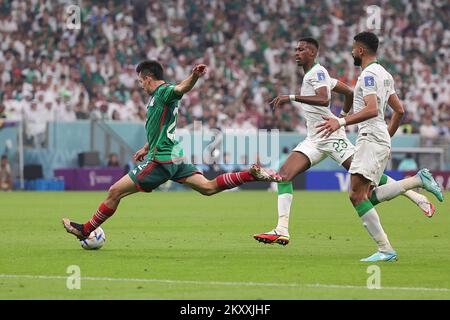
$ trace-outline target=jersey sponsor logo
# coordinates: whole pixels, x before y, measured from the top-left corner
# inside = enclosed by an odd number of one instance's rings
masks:
[[[325,80],[325,76],[324,72],[318,72],[317,74],[319,82],[320,81],[321,81]]]
[[[365,86],[367,86],[371,87],[375,85],[374,77],[372,76],[368,76],[364,77]]]

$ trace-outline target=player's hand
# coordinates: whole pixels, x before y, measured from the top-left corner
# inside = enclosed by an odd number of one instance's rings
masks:
[[[140,149],[133,155],[133,157],[134,161],[138,162],[143,161],[145,157],[148,153],[148,149],[144,147]]]
[[[285,95],[280,95],[282,96],[278,96],[269,103],[273,110],[277,109],[280,105],[286,103],[290,101],[289,96]]]
[[[328,138],[333,132],[337,131],[340,127],[340,125],[337,119],[324,116],[321,117],[326,121],[315,126],[320,129],[316,132],[318,133],[323,132],[321,136],[323,138]]]
[[[204,64],[200,64],[198,65],[197,65],[193,68],[192,73],[199,78],[206,74],[207,70],[207,66]]]

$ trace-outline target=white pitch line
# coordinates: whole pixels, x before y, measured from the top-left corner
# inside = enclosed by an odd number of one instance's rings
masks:
[[[133,282],[152,283],[175,284],[209,285],[230,286],[249,286],[272,287],[291,287],[324,288],[347,289],[363,289],[370,290],[365,286],[343,285],[311,284],[289,283],[273,283],[251,282],[232,282],[210,281],[179,280],[157,279],[133,278],[119,278],[97,277],[80,277],[80,280],[93,281],[120,282]],[[27,279],[50,280],[66,280],[69,276],[38,275],[22,275],[0,274],[0,278]],[[405,291],[420,291],[443,292],[450,292],[450,288],[432,288],[410,287],[382,287],[379,289],[373,289],[377,291],[382,290]]]
[[[450,292],[450,288],[432,288],[410,287],[381,287],[380,289],[373,289],[375,290],[384,290],[405,291],[425,291],[446,292]],[[316,284],[305,284],[306,287],[328,288],[349,289],[368,289],[366,286],[343,285],[336,285]]]

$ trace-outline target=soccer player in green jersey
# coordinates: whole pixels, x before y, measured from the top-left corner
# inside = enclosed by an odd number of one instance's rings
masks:
[[[147,157],[145,162],[137,166],[124,176],[111,187],[106,198],[100,205],[90,220],[83,224],[72,222],[68,218],[63,218],[63,225],[67,231],[81,240],[86,239],[92,231],[99,227],[103,222],[114,214],[122,198],[140,191],[150,192],[166,181],[171,180],[185,184],[204,195],[212,195],[227,189],[233,188],[247,182],[258,181],[278,182],[282,179],[275,171],[263,168],[258,165],[252,165],[249,171],[228,173],[220,175],[213,180],[206,179],[197,169],[194,165],[185,162],[185,156],[183,150],[175,137],[175,131],[178,117],[179,101],[185,93],[189,92],[194,86],[199,78],[206,74],[207,68],[203,63],[194,67],[190,76],[176,85],[170,84],[164,81],[164,73],[163,68],[159,62],[152,60],[140,62],[136,69],[140,86],[150,97],[147,107],[147,113],[145,126],[147,138],[147,143],[134,154],[134,161],[142,161]]]

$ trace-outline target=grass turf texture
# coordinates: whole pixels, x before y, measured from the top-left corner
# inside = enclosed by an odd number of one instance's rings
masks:
[[[103,225],[107,238],[105,246],[99,251],[84,251],[76,239],[64,231],[60,221],[65,215],[79,222],[87,221],[105,196],[105,192],[19,193],[0,193],[0,244],[0,299],[450,299],[450,231],[450,215],[448,203],[437,203],[437,212],[432,219],[426,218],[416,206],[403,197],[377,206],[384,227],[399,256],[399,261],[392,263],[377,263],[381,270],[381,286],[388,289],[372,290],[366,289],[368,264],[358,260],[375,252],[376,248],[344,193],[334,192],[295,192],[290,224],[291,242],[288,246],[266,245],[253,241],[252,234],[268,231],[276,225],[277,193],[259,192],[229,192],[206,198],[193,192],[137,194],[124,199],[115,215]],[[78,265],[81,269],[81,277],[101,277],[127,279],[151,279],[156,282],[129,281],[81,280],[81,290],[69,290],[66,286],[66,270],[69,265]],[[57,276],[62,278],[8,278],[4,275],[34,275]],[[442,291],[422,290],[416,288],[448,288]],[[281,285],[271,287],[268,283]]]

